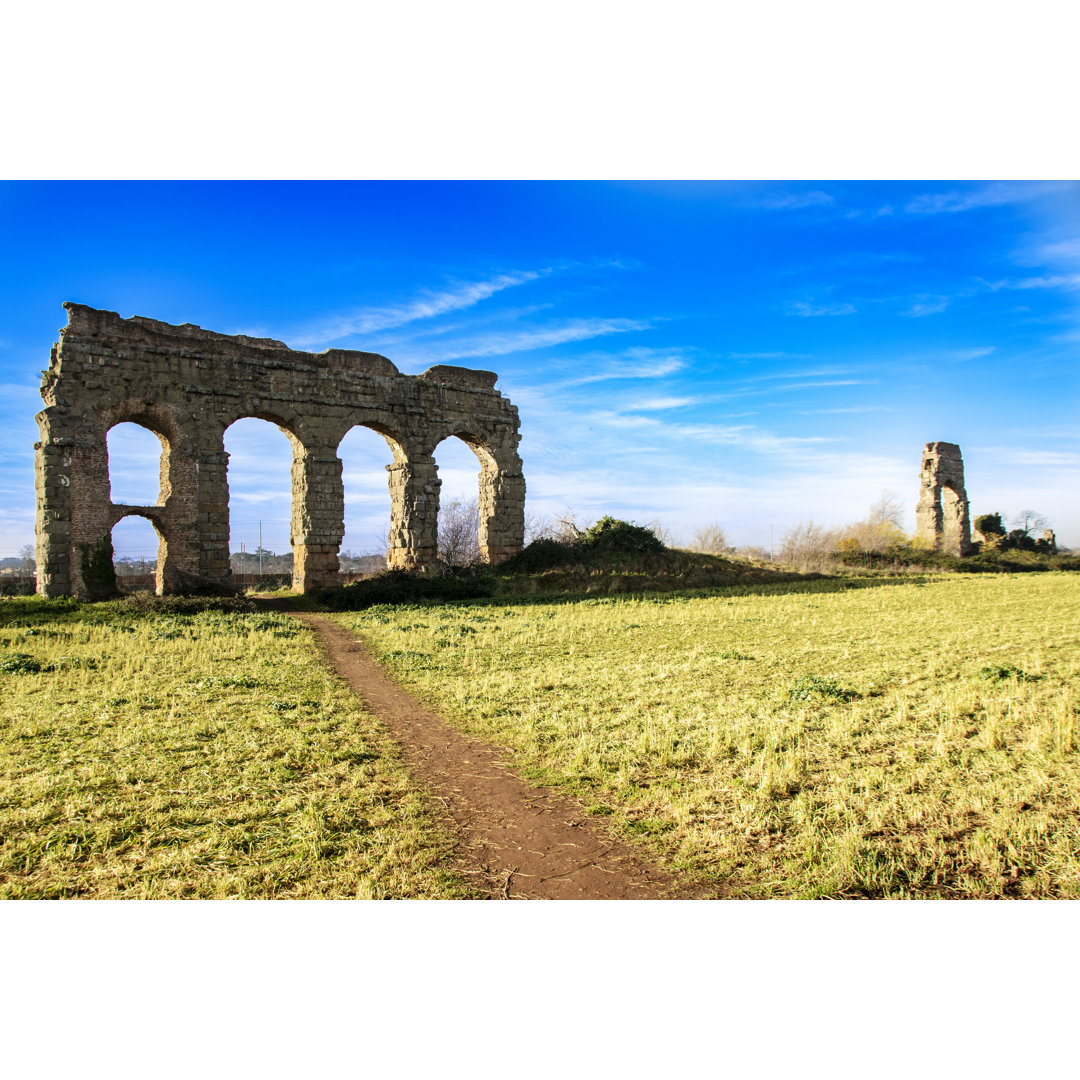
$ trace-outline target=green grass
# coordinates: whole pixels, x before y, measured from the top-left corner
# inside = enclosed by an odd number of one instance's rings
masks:
[[[481,601],[438,607],[383,608],[335,617],[367,638],[394,675],[473,734],[508,748],[525,776],[568,792],[672,869],[722,884],[730,895],[752,897],[1080,897],[1080,577],[1054,572],[1035,575],[813,581],[716,590],[709,594],[611,597],[564,602]]]
[[[434,821],[428,803],[404,770],[395,744],[324,665],[311,632],[283,615],[214,609],[213,603],[167,601],[164,606],[133,601],[91,605],[22,598],[0,601],[0,898],[115,897],[463,897],[471,894],[449,867],[452,843]]]

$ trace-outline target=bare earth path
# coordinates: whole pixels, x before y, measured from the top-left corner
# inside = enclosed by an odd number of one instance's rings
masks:
[[[405,760],[418,781],[444,806],[460,840],[458,850],[466,871],[492,899],[631,899],[702,898],[716,895],[715,888],[685,886],[632,852],[625,844],[595,829],[581,806],[553,793],[530,786],[502,763],[499,751],[458,731],[388,678],[362,642],[330,618],[293,609],[287,600],[265,599],[262,603],[298,618],[316,632],[327,649],[332,665],[403,747]]]

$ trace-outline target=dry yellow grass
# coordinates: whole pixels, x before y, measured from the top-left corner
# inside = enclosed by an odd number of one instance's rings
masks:
[[[22,599],[0,602],[0,668],[0,754],[0,897],[122,897],[438,897],[471,895],[448,867],[452,845],[399,761],[398,748],[323,663],[312,634],[285,616],[208,611],[169,615],[134,611],[122,604],[87,605]]]
[[[713,596],[607,598],[559,603],[479,602],[442,607],[387,608],[337,617],[366,636],[395,675],[470,732],[509,748],[520,769],[538,782],[563,787],[672,867],[722,883],[735,895],[754,897],[921,897],[1080,896],[1080,575],[1049,574],[832,582],[717,591]]]

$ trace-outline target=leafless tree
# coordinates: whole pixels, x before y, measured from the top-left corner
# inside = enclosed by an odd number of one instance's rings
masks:
[[[901,529],[903,524],[904,501],[892,490],[884,490],[879,500],[872,505],[867,520],[874,525],[891,525],[897,529]]]
[[[866,518],[843,528],[839,540],[839,549],[844,552],[862,551],[866,552],[883,551],[898,544],[905,543],[908,539],[902,528],[904,504],[894,492],[884,491],[879,500],[872,505]]]
[[[674,535],[670,529],[661,522],[659,518],[653,518],[648,527],[651,532],[662,542],[664,546],[670,548],[676,546]]]
[[[820,571],[826,569],[834,563],[836,550],[840,539],[838,531],[816,524],[812,519],[807,522],[801,522],[787,531],[782,538],[779,553],[779,561],[789,564],[804,572],[811,570]]]
[[[552,538],[565,543],[574,542],[595,523],[587,519],[578,520],[576,513],[571,509],[567,508],[562,514],[556,516],[552,524]]]
[[[1029,535],[1034,531],[1046,529],[1048,525],[1047,519],[1037,511],[1030,509],[1025,509],[1017,513],[1012,520],[1012,529],[1022,531],[1025,535]]]
[[[551,518],[535,514],[530,512],[526,512],[524,527],[524,541],[527,545],[539,539],[550,538],[554,537],[556,530],[555,524]]]
[[[21,560],[20,569],[27,573],[31,573],[35,572],[36,566],[36,550],[34,544],[28,544],[19,549],[18,557]]]
[[[453,499],[440,507],[438,527],[438,559],[448,566],[467,566],[480,561],[478,503],[476,499],[468,501]]]
[[[763,547],[755,545],[743,545],[730,549],[733,554],[743,558],[764,562],[772,562],[772,556],[769,550]]]
[[[697,530],[694,535],[693,548],[698,551],[714,554],[724,554],[731,551],[723,527],[717,523],[712,523]]]

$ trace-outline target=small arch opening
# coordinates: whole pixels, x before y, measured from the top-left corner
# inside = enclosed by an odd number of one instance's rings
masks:
[[[490,510],[486,503],[482,477],[495,469],[494,458],[478,440],[466,435],[447,436],[433,451],[440,481],[438,525],[438,561],[448,566],[466,566],[485,560],[486,517]],[[477,460],[481,466],[480,474],[476,470]]]
[[[233,584],[254,586],[291,583],[293,569],[292,524],[292,472],[297,440],[286,428],[270,419],[246,417],[234,421],[225,431],[224,448],[229,457],[227,471],[229,506],[229,550]]]
[[[161,576],[159,572],[164,560],[164,539],[149,519],[139,515],[126,515],[112,529],[113,566],[117,588],[124,593],[147,590],[161,592]]]
[[[110,493],[110,501],[115,504],[139,506],[162,505],[167,497],[167,473],[169,446],[165,438],[142,424],[131,421],[124,421],[113,426],[107,433],[107,445]]]
[[[390,435],[359,424],[348,431],[338,446],[338,456],[342,463],[342,478],[344,493],[344,534],[339,555],[340,573],[346,581],[355,576],[385,570],[391,521],[391,502],[386,467],[404,460],[404,454],[398,442]]]

